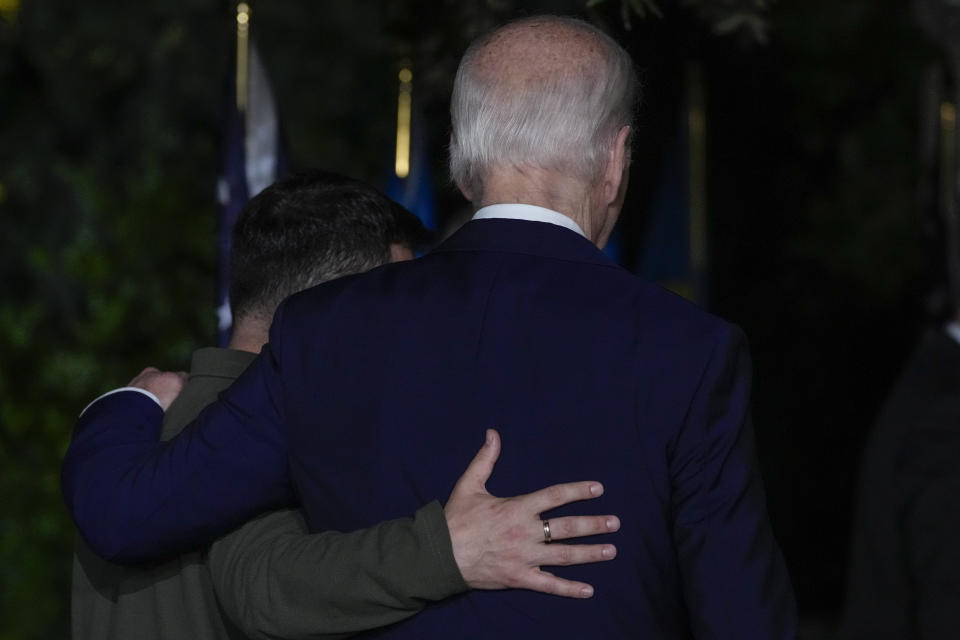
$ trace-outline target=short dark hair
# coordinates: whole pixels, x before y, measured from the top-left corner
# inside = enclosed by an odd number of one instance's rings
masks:
[[[234,225],[230,264],[230,303],[234,319],[257,316],[270,320],[280,301],[296,292],[344,275],[362,272],[391,261],[390,244],[397,243],[419,250],[429,239],[429,233],[414,215],[372,187],[360,181],[323,170],[308,170],[278,181],[249,201]]]

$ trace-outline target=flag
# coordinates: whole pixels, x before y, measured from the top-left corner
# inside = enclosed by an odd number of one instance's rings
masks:
[[[224,126],[221,168],[217,184],[217,198],[220,206],[218,224],[218,262],[217,295],[218,342],[222,347],[228,343],[232,327],[232,319],[229,300],[230,262],[233,226],[247,201],[286,173],[286,160],[275,102],[266,72],[256,48],[251,42],[248,51],[245,43],[241,46],[239,40],[241,35],[238,29],[237,73],[231,73],[224,115]],[[240,13],[244,4],[238,10],[238,23],[240,23]],[[249,8],[247,16],[244,26],[249,22]]]
[[[412,92],[412,72],[408,67],[399,71],[400,87],[398,101],[397,130],[395,151],[394,168],[388,181],[386,192],[388,196],[419,217],[425,227],[432,230],[436,228],[433,193],[432,173],[425,122],[415,107]]]
[[[603,250],[604,254],[613,261],[619,264],[622,264],[622,248],[621,225],[617,224],[613,229]]]
[[[645,234],[642,240],[638,272],[644,278],[656,282],[698,304],[706,305],[706,205],[705,182],[705,121],[702,92],[702,81],[696,68],[691,67],[687,73],[687,87],[684,114],[669,150],[661,175],[662,179],[653,201]]]
[[[661,172],[662,177],[652,204],[641,247],[639,274],[646,279],[656,282],[688,298],[693,294],[689,238],[690,232],[686,172],[685,135],[677,134],[667,154],[666,163]]]

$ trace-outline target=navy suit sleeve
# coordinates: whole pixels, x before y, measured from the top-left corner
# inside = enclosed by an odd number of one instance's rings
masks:
[[[674,507],[674,540],[679,557],[691,627],[696,638],[756,638],[773,639],[796,638],[796,615],[794,597],[785,564],[769,525],[764,493],[756,459],[749,408],[750,388],[750,360],[742,334],[734,328],[714,346],[671,456],[672,500]]]
[[[264,511],[293,504],[295,499],[287,473],[287,449],[279,401],[280,385],[276,352],[267,345],[245,373],[174,440],[158,442],[163,414],[159,407],[142,393],[124,392],[109,395],[92,404],[78,420],[62,467],[61,482],[66,503],[83,537],[98,554],[114,562],[139,562],[155,560],[200,547]]]

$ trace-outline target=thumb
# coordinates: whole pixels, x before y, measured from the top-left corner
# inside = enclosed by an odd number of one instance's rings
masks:
[[[490,477],[501,450],[501,443],[499,433],[494,429],[487,429],[486,434],[486,440],[456,485],[466,484],[469,488],[485,491],[485,484]]]

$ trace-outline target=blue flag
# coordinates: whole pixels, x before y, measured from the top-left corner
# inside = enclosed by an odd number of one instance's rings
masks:
[[[701,255],[705,244],[705,221],[698,219],[693,200],[696,196],[691,178],[691,144],[689,126],[684,118],[671,145],[661,175],[661,181],[652,204],[642,243],[637,273],[646,279],[655,282],[701,305],[706,304],[705,255]]]
[[[619,222],[613,229],[603,251],[605,255],[615,262],[622,265],[622,253],[621,226]]]
[[[685,135],[676,135],[669,149],[665,164],[661,173],[661,181],[654,197],[641,247],[639,274],[649,280],[657,282],[680,293],[687,293],[682,290],[688,288],[691,277],[689,254],[689,217],[687,191],[687,174],[685,146]]]
[[[251,43],[249,54],[246,109],[242,113],[237,105],[236,75],[231,72],[225,112],[221,169],[217,185],[217,195],[220,208],[218,223],[218,267],[217,290],[218,343],[223,347],[228,343],[232,327],[232,319],[229,300],[230,260],[233,227],[242,209],[250,199],[286,173],[286,160],[275,102],[265,70],[256,49]]]

